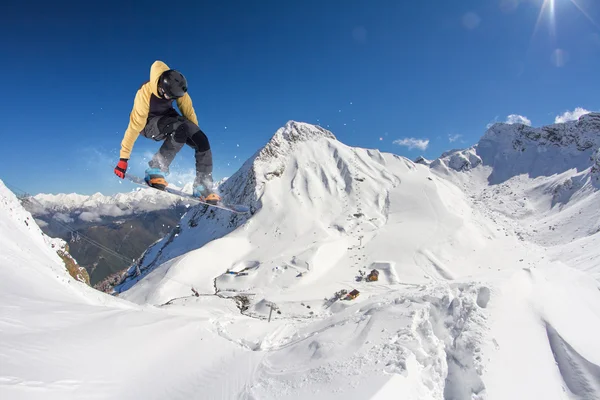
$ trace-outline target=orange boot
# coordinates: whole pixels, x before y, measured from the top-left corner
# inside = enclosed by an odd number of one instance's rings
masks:
[[[200,184],[195,187],[193,191],[193,196],[196,197],[200,200],[209,204],[216,205],[221,201],[221,197],[217,194],[208,189],[204,184]]]

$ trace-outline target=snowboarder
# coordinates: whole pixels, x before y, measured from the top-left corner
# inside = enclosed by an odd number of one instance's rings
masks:
[[[150,80],[144,83],[137,92],[130,116],[130,121],[121,143],[120,160],[114,170],[115,174],[124,179],[129,158],[134,144],[140,133],[147,138],[163,142],[159,150],[148,163],[149,167],[145,172],[145,180],[148,185],[163,191],[168,184],[165,178],[169,171],[169,167],[176,155],[186,143],[195,150],[196,176],[192,195],[210,204],[217,204],[221,199],[213,190],[212,170],[213,166],[212,155],[208,138],[198,126],[198,122],[187,87],[187,80],[179,71],[171,69],[161,61],[157,60],[152,65],[150,71]],[[172,104],[174,99],[183,116],[174,109]]]

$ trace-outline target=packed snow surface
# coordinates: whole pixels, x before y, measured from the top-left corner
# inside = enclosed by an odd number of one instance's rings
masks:
[[[112,298],[71,280],[45,238],[13,196],[0,183],[0,398],[18,399],[121,398],[180,399],[600,399],[600,211],[595,166],[600,131],[592,113],[575,122],[553,126],[555,137],[525,135],[530,127],[494,125],[474,148],[453,151],[430,163],[414,163],[402,157],[344,145],[330,132],[309,124],[289,122],[235,174],[220,186],[224,198],[251,206],[252,214],[242,216],[200,206],[190,209],[172,233],[154,245],[129,270]],[[546,153],[562,159],[562,167],[543,159]],[[379,271],[377,282],[363,279],[373,270]],[[352,290],[360,292],[354,299],[344,299]]]

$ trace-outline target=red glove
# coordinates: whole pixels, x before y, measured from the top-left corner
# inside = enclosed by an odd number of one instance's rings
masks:
[[[115,174],[122,179],[124,179],[127,168],[128,159],[121,158],[114,170]]]

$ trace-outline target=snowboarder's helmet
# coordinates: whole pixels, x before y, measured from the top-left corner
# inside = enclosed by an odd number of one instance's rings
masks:
[[[173,99],[182,97],[187,91],[187,83],[186,79],[179,71],[173,70],[168,70],[163,73],[160,77],[158,83],[159,88],[161,88],[166,98]]]

